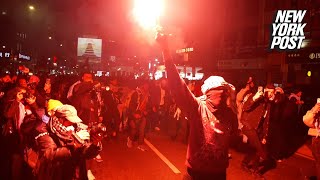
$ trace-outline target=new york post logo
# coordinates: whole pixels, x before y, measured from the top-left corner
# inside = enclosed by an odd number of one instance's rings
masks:
[[[306,13],[306,10],[278,10],[273,24],[272,25],[272,40],[270,45],[270,49],[285,50],[289,50],[300,49],[302,45],[302,43],[305,38],[304,32],[304,28],[306,25],[306,23],[302,23],[304,17]]]

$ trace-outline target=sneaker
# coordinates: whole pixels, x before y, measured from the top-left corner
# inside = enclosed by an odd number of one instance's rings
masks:
[[[143,151],[147,151],[147,150],[143,145],[139,145],[137,148],[142,151],[145,152]]]
[[[132,148],[133,147],[133,143],[131,139],[130,138],[129,136],[127,139],[127,146],[128,148]]]
[[[95,180],[95,177],[90,169],[87,171],[87,174],[88,180]]]
[[[99,153],[94,159],[95,161],[99,163],[102,162],[103,162],[103,160],[101,156],[100,155]]]

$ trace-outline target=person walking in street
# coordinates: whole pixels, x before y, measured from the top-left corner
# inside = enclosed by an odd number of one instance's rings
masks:
[[[226,172],[229,162],[228,151],[232,135],[237,129],[237,116],[227,104],[230,92],[235,90],[234,86],[228,83],[221,76],[210,76],[201,87],[201,90],[204,95],[199,98],[195,97],[186,84],[180,77],[172,58],[168,47],[167,36],[166,36],[158,32],[157,40],[161,47],[168,77],[168,85],[172,92],[173,96],[177,104],[186,115],[190,123],[190,133],[188,142],[186,166],[187,164],[187,173],[184,179],[199,179],[204,180],[208,179],[222,180],[226,180]]]

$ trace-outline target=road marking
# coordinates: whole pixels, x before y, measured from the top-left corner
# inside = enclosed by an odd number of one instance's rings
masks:
[[[166,163],[169,167],[175,174],[179,174],[181,173],[167,158],[156,148],[146,139],[144,139],[144,142],[153,150],[156,155],[158,155],[159,158]]]
[[[311,160],[315,160],[312,154],[312,152],[310,148],[311,147],[307,147],[309,146],[305,144],[301,146],[295,153],[295,155],[297,155]]]
[[[315,159],[314,158],[304,154],[297,152],[295,154],[301,157],[303,157],[307,159],[315,161]]]

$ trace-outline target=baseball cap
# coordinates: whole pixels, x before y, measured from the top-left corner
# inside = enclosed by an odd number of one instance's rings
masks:
[[[71,122],[74,123],[79,123],[83,121],[77,116],[77,111],[73,106],[69,105],[63,105],[61,106],[60,106],[56,109],[55,114],[57,117],[61,117],[65,118]]]

